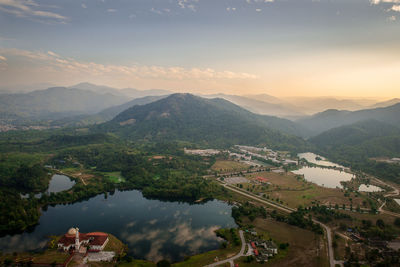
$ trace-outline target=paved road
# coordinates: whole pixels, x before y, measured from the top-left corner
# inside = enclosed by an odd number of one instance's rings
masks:
[[[257,200],[257,201],[274,207],[288,213],[295,211],[295,209],[290,208],[281,206],[269,201],[262,199],[259,197],[251,194],[226,185],[227,184],[223,184],[224,187],[230,190],[243,195],[249,198]],[[337,261],[334,259],[332,241],[332,233],[331,228],[324,224],[316,220],[313,220],[314,222],[320,224],[325,230],[327,238],[328,246],[328,253],[330,265],[332,267],[334,267],[336,263],[342,266],[343,262],[341,261]]]
[[[223,186],[228,189],[235,192],[243,195],[247,197],[258,201],[259,202],[264,203],[268,205],[272,206],[285,212],[290,213],[297,210],[294,209],[289,207],[285,207],[281,205],[275,203],[271,201],[263,199],[259,197],[243,191],[227,185],[228,184],[222,183]]]
[[[383,196],[385,197],[392,197],[397,196],[400,194],[399,190],[391,185],[384,182],[376,178],[374,178],[377,182],[392,188],[393,190],[393,191],[388,193]],[[379,212],[381,213],[385,213],[396,217],[400,217],[400,214],[391,212],[389,211],[383,210],[384,205],[385,207],[386,202],[386,200],[378,209]]]
[[[234,265],[234,260],[235,260],[243,256],[244,256],[244,252],[245,250],[246,244],[243,231],[239,229],[239,233],[241,241],[241,248],[240,252],[236,255],[230,258],[207,265],[204,267],[214,267],[227,263],[229,263],[231,267],[235,266]]]
[[[224,187],[232,191],[258,201],[259,202],[266,204],[288,213],[295,211],[296,210],[291,208],[282,206],[273,202],[263,199],[257,196],[247,192],[237,189],[226,184],[221,182]],[[332,244],[332,231],[330,227],[318,221],[313,219],[313,223],[317,223],[323,227],[326,233],[328,245],[328,253],[330,265],[332,267],[337,264],[343,267],[343,261],[338,261],[334,259],[334,252]],[[392,196],[396,196],[400,195],[400,193],[398,189],[376,178],[375,178],[378,182],[387,186],[392,187],[393,191],[383,196],[387,197]],[[385,202],[378,208],[379,212],[385,213],[393,216],[400,217],[400,214],[395,213],[383,210],[383,206],[387,203]],[[216,267],[218,265],[211,265]],[[223,262],[219,264],[223,264]],[[225,261],[228,262],[230,261]]]

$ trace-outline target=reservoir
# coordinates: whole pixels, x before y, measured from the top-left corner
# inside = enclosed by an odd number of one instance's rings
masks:
[[[78,227],[83,232],[103,231],[113,234],[129,247],[129,254],[135,258],[156,261],[166,258],[172,261],[181,261],[187,256],[205,252],[219,248],[221,240],[215,235],[214,231],[219,228],[228,228],[237,227],[231,215],[231,206],[224,202],[215,200],[199,204],[193,204],[177,202],[166,202],[158,200],[145,199],[139,191],[132,191],[117,191],[112,195],[105,196],[99,195],[86,201],[68,205],[58,205],[54,207],[50,207],[42,213],[39,224],[30,232],[0,238],[0,251],[7,252],[30,250],[37,250],[44,247],[50,235],[61,235],[66,233],[70,227]],[[60,183],[48,190],[60,190]]]
[[[346,172],[333,169],[324,168],[318,167],[302,167],[301,169],[293,171],[293,173],[303,175],[306,180],[325,187],[331,188],[335,188],[337,187],[342,188],[341,181],[350,181],[354,176],[354,175]]]

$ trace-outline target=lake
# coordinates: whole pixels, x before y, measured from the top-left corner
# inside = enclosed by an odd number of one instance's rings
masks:
[[[56,193],[67,190],[71,188],[75,185],[75,182],[69,178],[70,177],[64,175],[54,174],[50,180],[48,190],[47,188],[46,193]],[[42,192],[34,195],[36,198],[40,198],[42,196]],[[23,198],[28,198],[30,194],[21,194],[22,199]]]
[[[344,168],[344,167],[338,164],[328,161],[323,157],[319,155],[309,152],[305,152],[307,153],[299,153],[297,157],[305,159],[309,162],[318,165],[328,167],[339,167]],[[317,160],[316,158],[318,157],[322,159],[323,160]]]
[[[354,175],[346,172],[333,169],[324,168],[318,167],[302,167],[302,168],[293,172],[293,173],[303,175],[306,180],[328,188],[335,188],[337,187],[342,188],[341,181],[350,181],[354,176]]]
[[[83,232],[101,231],[111,233],[128,245],[130,250],[129,254],[136,258],[158,261],[163,258],[167,258],[173,261],[181,261],[187,256],[205,252],[219,248],[221,240],[215,235],[214,231],[219,228],[226,228],[237,227],[231,215],[231,206],[224,202],[215,200],[200,204],[192,204],[176,202],[168,202],[145,199],[139,191],[134,190],[122,192],[117,191],[106,199],[103,195],[99,195],[87,201],[66,205],[58,205],[54,207],[48,207],[47,211],[43,211],[39,224],[32,233],[26,233],[0,238],[0,251],[5,252],[31,250],[43,248],[48,240],[46,236],[63,234],[71,227],[78,227]]]
[[[64,175],[54,174],[51,179],[49,185],[47,192],[50,193],[55,193],[67,190],[71,188],[72,188],[75,183],[74,181],[73,181],[68,177]]]

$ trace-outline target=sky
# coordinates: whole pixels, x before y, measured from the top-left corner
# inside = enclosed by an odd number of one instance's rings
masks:
[[[278,96],[326,96],[400,98],[400,0],[55,0],[0,0],[0,87],[4,88],[46,83],[63,86],[68,86],[81,82],[87,82],[121,88],[153,89],[167,89],[175,92],[244,94],[268,94]]]

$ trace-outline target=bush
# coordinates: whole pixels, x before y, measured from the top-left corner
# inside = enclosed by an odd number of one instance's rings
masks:
[[[162,260],[158,262],[157,263],[157,267],[170,267],[171,265],[171,263],[167,260]]]

